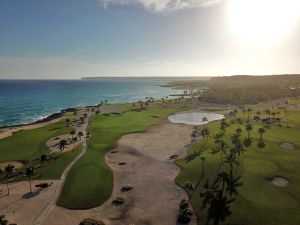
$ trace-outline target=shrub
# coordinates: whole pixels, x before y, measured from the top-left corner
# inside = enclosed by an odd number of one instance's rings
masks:
[[[259,142],[257,146],[260,148],[264,148],[265,147],[265,143],[263,142]]]
[[[179,205],[180,209],[183,209],[181,210],[188,208],[189,207],[189,203],[188,200],[184,199],[182,199]]]
[[[122,187],[121,191],[124,192],[132,190],[133,187],[130,185],[126,184]]]
[[[252,140],[247,138],[246,138],[243,143],[245,147],[249,147],[252,143]]]
[[[185,224],[187,224],[191,221],[191,217],[193,214],[192,210],[189,207],[185,209],[180,212],[178,216],[178,222]]]
[[[124,203],[125,202],[125,198],[121,197],[116,197],[113,201],[112,203],[116,205],[120,205]]]

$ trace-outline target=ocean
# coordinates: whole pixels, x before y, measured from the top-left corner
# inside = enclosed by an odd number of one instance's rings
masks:
[[[153,97],[157,99],[173,94],[179,94],[183,92],[182,90],[177,90],[167,87],[160,87],[171,80],[164,78],[140,79],[142,78],[102,78],[104,79],[78,80],[0,80],[0,126],[5,126],[30,123],[44,118],[65,108],[94,105],[106,100],[110,103],[119,103],[134,102],[140,100],[144,100],[145,97]]]

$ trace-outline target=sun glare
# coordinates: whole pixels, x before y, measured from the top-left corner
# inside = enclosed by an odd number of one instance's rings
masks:
[[[256,45],[263,45],[267,46],[279,43],[283,40],[296,24],[300,14],[300,0],[229,0],[228,13],[229,23],[234,37],[239,41],[245,42]]]

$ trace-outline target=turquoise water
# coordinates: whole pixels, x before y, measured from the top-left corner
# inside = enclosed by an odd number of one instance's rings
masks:
[[[99,104],[101,101],[108,100],[109,103],[121,103],[132,102],[142,100],[146,97],[153,97],[157,99],[173,94],[183,93],[182,91],[160,86],[169,82],[165,79],[106,79],[95,80],[52,80],[0,80],[0,126],[4,126],[25,123],[29,123],[46,117],[65,108]]]
[[[220,120],[226,117],[223,116],[225,115],[213,113],[197,112],[189,112],[185,113],[181,113],[172,115],[167,118],[173,123],[180,123],[188,125],[202,125],[212,121],[219,120]],[[203,117],[206,117],[208,120],[208,122],[204,122],[202,121]]]

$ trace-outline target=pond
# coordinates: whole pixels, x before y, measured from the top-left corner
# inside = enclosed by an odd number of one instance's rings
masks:
[[[188,125],[202,125],[212,121],[219,120],[220,120],[226,117],[223,116],[225,115],[213,113],[199,112],[189,112],[185,113],[181,113],[172,115],[167,118],[173,123],[180,123]],[[208,122],[203,122],[203,118],[206,117],[208,120]]]

